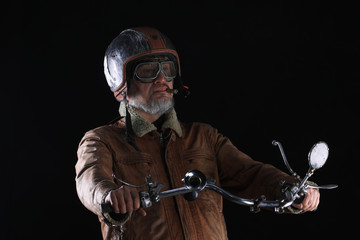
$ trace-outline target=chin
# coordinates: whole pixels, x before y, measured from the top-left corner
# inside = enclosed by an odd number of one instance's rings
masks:
[[[163,100],[164,101],[168,100],[172,100],[172,96],[168,93],[167,92],[158,94],[152,96],[152,101],[159,101]]]

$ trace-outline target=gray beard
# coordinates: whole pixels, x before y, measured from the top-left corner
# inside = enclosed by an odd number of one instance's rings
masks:
[[[174,99],[165,99],[153,100],[146,104],[144,103],[142,103],[132,99],[129,99],[129,105],[136,108],[141,110],[149,114],[154,115],[162,115],[170,111],[174,106]]]

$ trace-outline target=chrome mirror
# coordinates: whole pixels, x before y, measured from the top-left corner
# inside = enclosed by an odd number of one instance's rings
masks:
[[[328,145],[324,142],[321,141],[315,144],[314,144],[310,151],[308,155],[309,165],[314,169],[318,169],[322,167],[326,162],[328,158],[329,154],[329,149]]]

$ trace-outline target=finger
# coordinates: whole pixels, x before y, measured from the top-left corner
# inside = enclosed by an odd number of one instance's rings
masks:
[[[134,203],[133,205],[133,200],[132,195],[129,188],[127,187],[125,187],[124,190],[124,197],[126,206],[126,210],[129,212],[131,212],[135,209],[133,207]]]
[[[309,207],[310,202],[311,204],[311,200],[312,196],[311,193],[308,192],[305,197],[304,201],[302,203],[302,210],[307,211],[308,211]]]
[[[314,209],[315,211],[318,207],[320,203],[320,192],[318,192],[317,199],[317,204],[315,209]]]
[[[299,209],[302,209],[302,204],[301,203],[299,204],[293,203],[292,206]]]
[[[302,202],[297,204],[295,203],[292,204],[293,207],[306,211],[305,209],[306,209],[308,204],[309,198],[310,197],[309,194],[306,194]]]
[[[120,213],[124,214],[128,211],[126,211],[126,207],[124,195],[124,189],[125,188],[121,187],[120,188],[116,190],[116,198],[118,203],[118,207],[120,211],[117,213],[121,212]]]
[[[313,190],[313,200],[310,207],[309,206],[309,211],[315,211],[313,210],[317,209],[318,206],[320,201],[320,194],[317,190]]]
[[[307,196],[308,196],[307,202],[305,203],[304,210],[307,211],[312,211],[317,207],[318,203],[318,199],[319,193],[318,191],[313,189],[309,189],[308,192]]]
[[[138,191],[137,191],[134,189],[131,190],[131,194],[133,201],[133,208],[134,210],[138,210],[140,207],[140,200]]]
[[[118,202],[116,196],[115,197],[116,193],[113,191],[112,190],[109,194],[109,201],[111,205],[114,210],[115,213],[119,213],[120,211],[118,206]]]
[[[139,208],[138,211],[142,216],[146,216],[147,215],[146,211],[142,208]]]

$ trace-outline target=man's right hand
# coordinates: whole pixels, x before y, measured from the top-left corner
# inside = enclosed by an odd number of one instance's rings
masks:
[[[105,201],[105,202],[109,202],[112,206],[114,210],[115,213],[119,213],[124,214],[128,212],[138,211],[142,216],[146,216],[146,213],[144,209],[140,208],[140,203],[139,192],[134,188],[127,186],[121,186],[120,188],[110,191],[108,195],[106,196]]]

